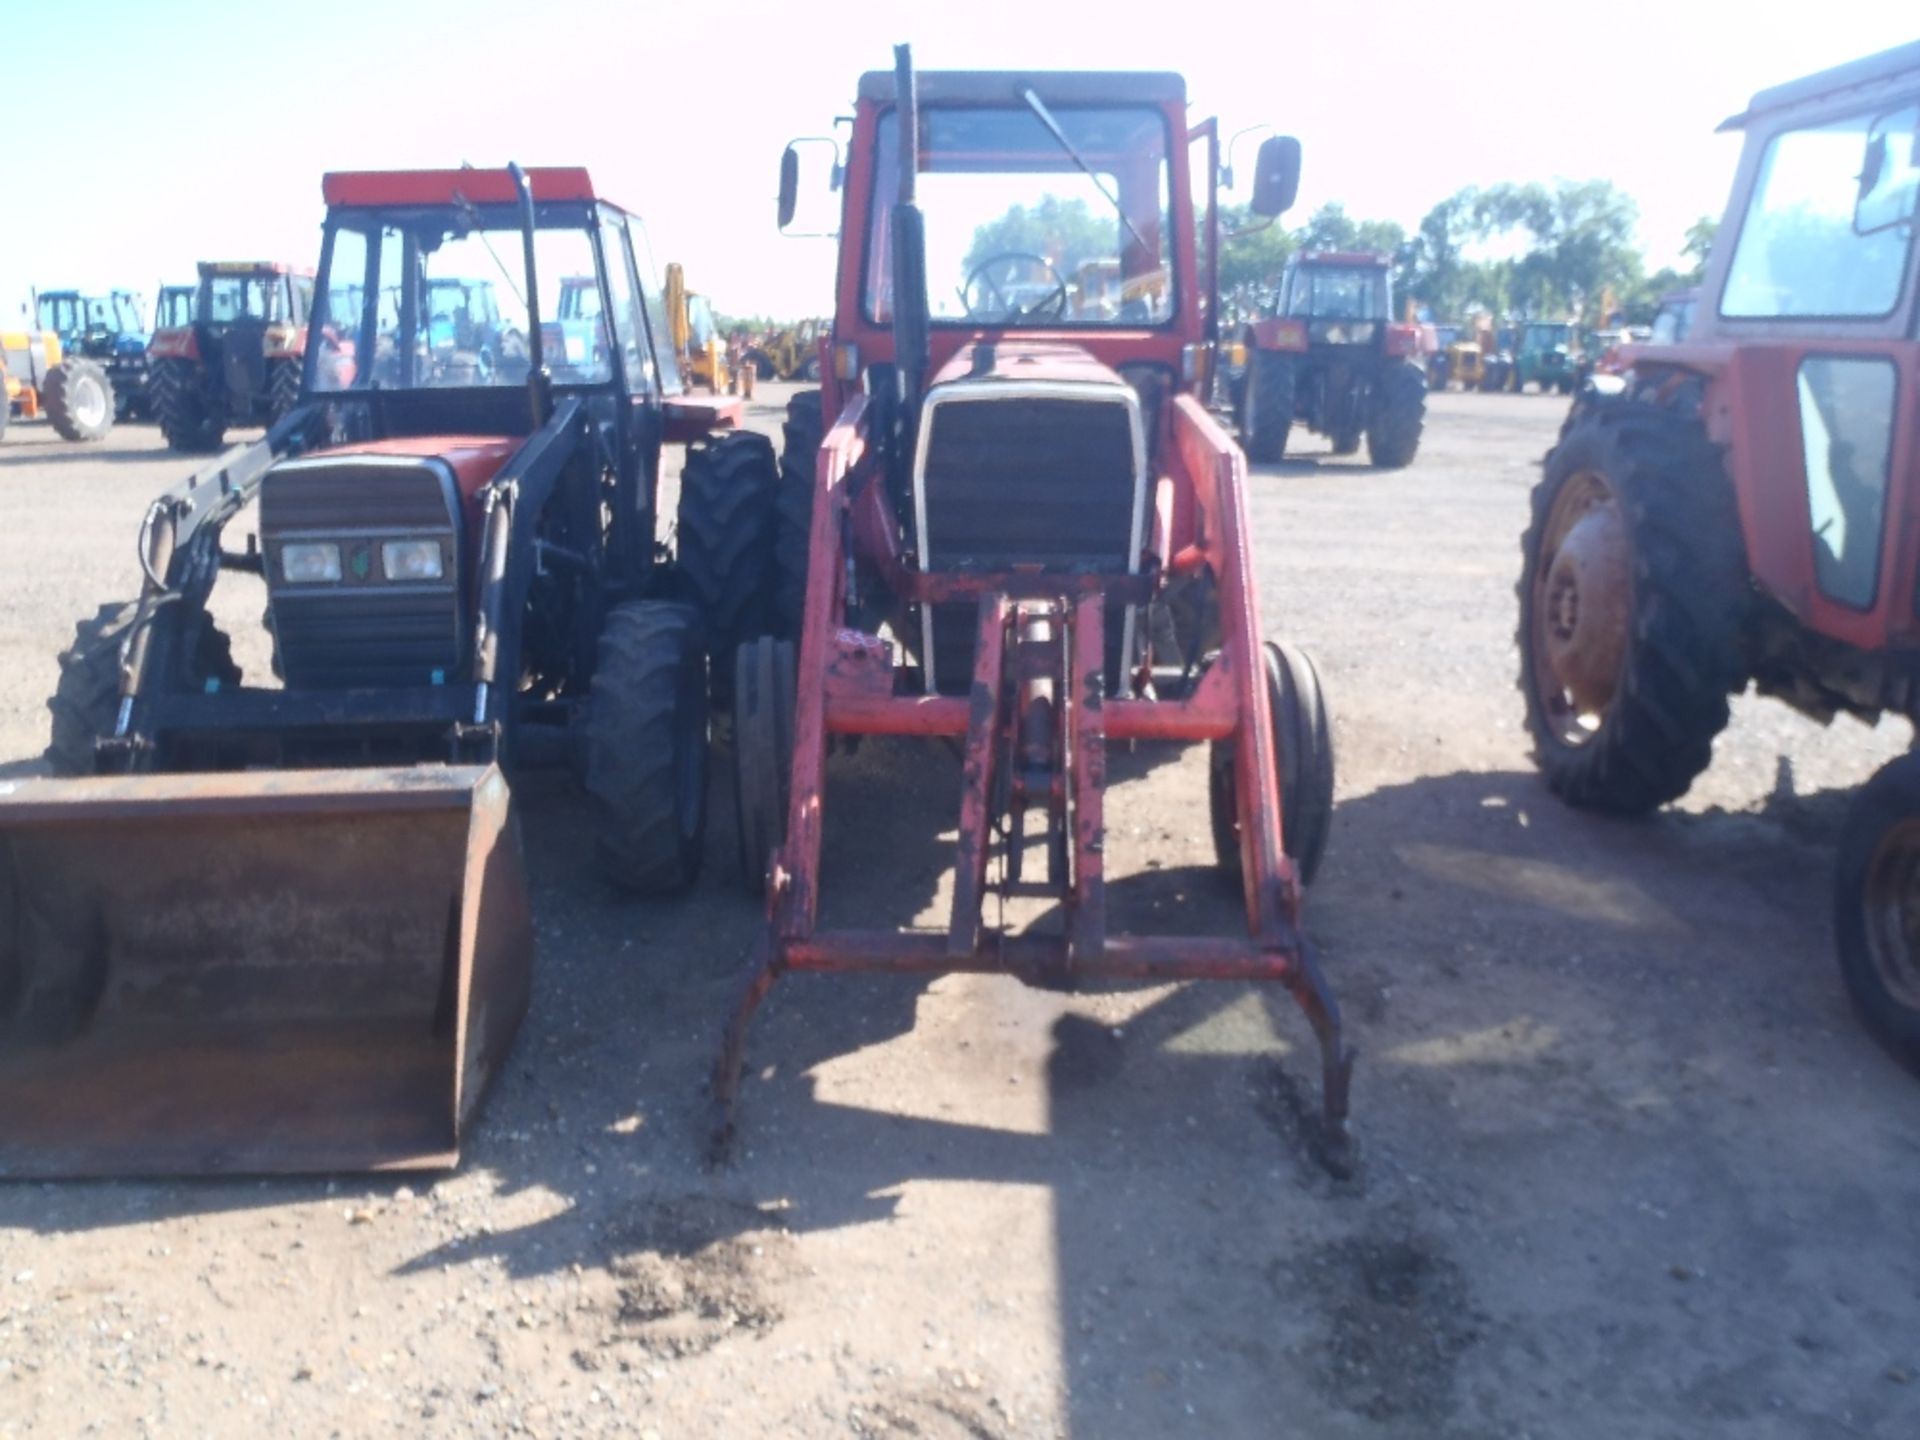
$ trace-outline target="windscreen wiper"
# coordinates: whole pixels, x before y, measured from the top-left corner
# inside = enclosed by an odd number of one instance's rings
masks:
[[[1075,147],[1055,118],[1032,88],[1028,87],[1021,92],[1021,97],[1064,151],[1087,176],[1114,207],[1122,223],[1144,254],[1151,255],[1153,250],[1127,214],[1118,197],[1108,186],[1104,178],[1092,168]]]

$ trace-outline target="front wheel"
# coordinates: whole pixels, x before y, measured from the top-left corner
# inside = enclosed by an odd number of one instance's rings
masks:
[[[1297,866],[1302,886],[1313,883],[1330,834],[1334,803],[1335,762],[1332,732],[1317,669],[1304,649],[1270,641],[1263,645],[1262,654],[1280,791],[1284,850]],[[1242,864],[1235,740],[1231,737],[1212,742],[1209,771],[1210,816],[1217,862],[1230,876],[1239,876]]]
[[[54,775],[81,776],[94,774],[96,742],[114,733],[117,721],[123,653],[140,611],[137,601],[102,605],[93,616],[76,623],[74,641],[58,657],[59,674],[55,690],[47,702],[51,717],[50,739],[44,754]],[[232,657],[231,639],[202,612],[192,619],[191,642],[185,647],[172,688],[189,693],[240,684],[242,674]],[[174,623],[175,616],[162,616],[154,623]]]
[[[688,889],[698,876],[705,844],[708,720],[704,659],[696,613],[689,607],[659,600],[623,603],[607,614],[601,633],[584,734],[584,783],[596,809],[597,852],[604,872],[615,886],[642,894],[672,894]]]
[[[1853,801],[1840,834],[1835,867],[1834,922],[1839,967],[1851,1001],[1865,1028],[1881,1046],[1907,1067],[1920,1071],[1920,751],[1892,760],[1872,777]]]

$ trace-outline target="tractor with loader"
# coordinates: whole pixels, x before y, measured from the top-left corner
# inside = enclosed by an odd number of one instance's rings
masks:
[[[1729,722],[1729,697],[1751,686],[1825,723],[1843,712],[1871,723],[1887,712],[1920,719],[1920,133],[1920,42],[1763,91],[1722,128],[1745,135],[1735,181],[1684,336],[1623,350],[1625,371],[1610,393],[1582,392],[1535,487],[1518,596],[1520,680],[1537,763],[1551,789],[1571,804],[1612,812],[1642,813],[1680,798],[1709,763],[1714,739]],[[1833,920],[1845,989],[1869,1031],[1906,1064],[1920,1069],[1920,750],[1888,763],[1859,792],[1838,838]]]
[[[1334,455],[1355,454],[1364,436],[1373,465],[1401,469],[1414,461],[1424,423],[1427,383],[1419,326],[1394,322],[1388,256],[1375,252],[1307,252],[1291,259],[1266,313],[1246,326],[1247,366],[1234,393],[1234,416],[1248,456],[1258,464],[1281,460],[1294,423],[1331,438]]]
[[[282,262],[201,262],[192,316],[187,324],[156,329],[147,348],[148,382],[153,412],[171,449],[208,454],[219,449],[229,428],[277,421],[289,413],[300,399],[309,318],[314,302],[314,272]]]
[[[795,217],[804,154],[830,146],[841,201],[836,296],[821,387],[791,399],[782,468],[774,633],[739,648],[733,698],[734,774],[744,880],[764,895],[768,916],[716,1070],[720,1139],[730,1131],[751,1017],[778,977],[795,971],[1003,974],[1037,985],[1208,978],[1275,982],[1291,993],[1319,1041],[1326,1163],[1344,1167],[1350,1064],[1337,1005],[1303,925],[1303,902],[1331,825],[1333,750],[1316,670],[1302,650],[1261,636],[1243,452],[1205,407],[1218,345],[1220,139],[1214,120],[1190,121],[1184,80],[1168,73],[915,72],[903,45],[893,70],[861,77],[844,158],[833,141],[793,142],[781,160],[781,228]],[[913,737],[959,747],[951,909],[942,933],[823,924],[830,750],[858,736]],[[1217,862],[1244,903],[1244,935],[1119,934],[1109,926],[1104,858],[1109,750],[1143,740],[1211,743],[1209,791]],[[972,248],[1006,214],[1043,196],[1100,221],[1103,254]],[[1299,143],[1276,135],[1261,146],[1250,209],[1271,218],[1290,206],[1298,184]]]
[[[527,999],[533,939],[508,776],[546,765],[572,769],[590,797],[599,861],[615,885],[640,894],[683,891],[697,876],[705,826],[708,649],[763,604],[776,469],[770,441],[732,430],[739,402],[687,398],[678,384],[654,278],[637,265],[629,216],[598,193],[585,169],[332,173],[301,393],[262,439],[231,448],[151,504],[139,532],[137,590],[82,622],[60,662],[48,759],[63,778],[12,783],[0,807],[0,1175],[407,1168],[450,1164],[486,1080],[502,1063]],[[482,364],[476,350],[433,344],[435,281],[488,275],[526,346]],[[273,674],[243,676],[208,601],[229,585],[260,598]],[[686,441],[677,557],[658,545],[657,493],[664,447]],[[545,309],[558,276],[576,295],[598,338],[576,345]]]

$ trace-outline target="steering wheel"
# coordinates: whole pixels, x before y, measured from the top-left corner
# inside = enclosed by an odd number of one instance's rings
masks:
[[[1033,318],[1059,319],[1065,315],[1069,296],[1067,282],[1050,261],[1037,253],[1010,251],[997,253],[984,258],[968,274],[960,296],[968,317],[1009,322]],[[1017,303],[1007,292],[1015,286],[1045,283],[1050,279],[1052,288],[1031,303]],[[1044,272],[1037,281],[1022,280],[1023,273],[1031,275]],[[996,276],[993,271],[1004,263],[1009,267]]]

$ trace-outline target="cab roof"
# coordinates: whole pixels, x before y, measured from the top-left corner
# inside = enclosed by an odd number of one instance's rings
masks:
[[[279,261],[200,261],[197,268],[202,277],[220,275],[254,275],[261,274],[288,275],[311,278],[316,274],[315,268]]]
[[[1184,103],[1187,95],[1183,76],[1169,72],[1105,72],[937,71],[916,72],[917,97],[922,103],[1019,104],[1021,91],[1031,87],[1045,102],[1067,104],[1126,102]],[[896,83],[893,71],[869,71],[860,77],[857,97],[864,102],[892,102],[896,96]]]
[[[1801,104],[1840,95],[1848,91],[1874,88],[1909,77],[1920,80],[1920,41],[1915,41],[1760,91],[1753,96],[1746,111],[1727,119],[1718,128],[1719,132],[1743,129],[1757,119]]]
[[[1390,266],[1391,258],[1382,252],[1339,251],[1301,252],[1297,258],[1299,264],[1309,266],[1349,267],[1356,266],[1386,269]]]
[[[518,191],[506,168],[460,168],[456,169],[331,172],[322,176],[323,199],[328,206],[378,207],[410,205],[447,205],[462,200],[472,204],[517,204]],[[591,202],[599,200],[586,167],[532,167],[525,171],[534,200],[546,202]]]

